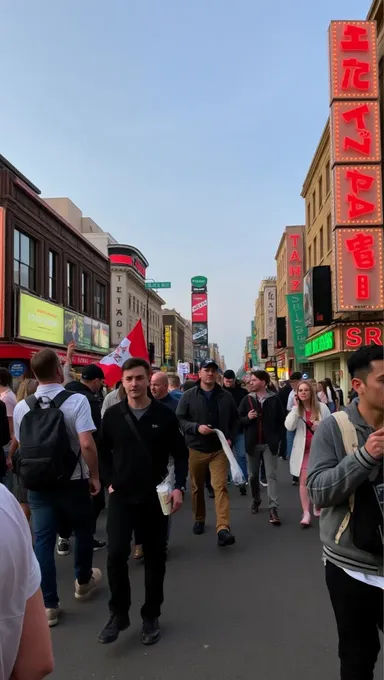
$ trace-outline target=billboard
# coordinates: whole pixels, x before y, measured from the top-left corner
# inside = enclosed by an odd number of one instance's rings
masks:
[[[87,350],[92,350],[92,319],[68,310],[64,310],[64,344],[68,344],[73,340],[76,344],[76,348]]]
[[[22,338],[41,341],[46,343],[62,345],[64,336],[64,312],[63,308],[20,291],[19,308],[19,326],[18,335]]]
[[[164,328],[164,357],[167,362],[172,356],[172,325],[165,325]]]
[[[207,293],[192,293],[192,322],[195,323],[204,322],[202,323],[207,323],[208,319]]]
[[[208,345],[208,327],[206,323],[192,323],[192,339],[194,344],[204,345]]]
[[[109,326],[99,321],[92,320],[92,349],[98,351],[102,350],[108,352],[110,343],[109,340]]]
[[[286,253],[287,289],[287,294],[299,293],[303,293],[304,256],[304,226],[290,226],[286,228]]]

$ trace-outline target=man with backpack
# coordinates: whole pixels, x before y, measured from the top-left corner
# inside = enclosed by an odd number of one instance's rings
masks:
[[[28,490],[28,501],[30,506],[35,540],[35,551],[42,573],[42,588],[48,622],[51,627],[57,624],[60,611],[54,556],[58,518],[62,518],[72,526],[76,536],[75,551],[75,599],[85,600],[101,579],[100,569],[92,569],[93,550],[92,511],[91,495],[96,495],[100,490],[96,446],[92,435],[95,429],[88,400],[84,395],[66,391],[62,386],[63,373],[58,356],[52,349],[43,349],[31,359],[31,367],[39,383],[35,394],[18,403],[14,412],[14,431],[20,450],[17,473]]]
[[[341,680],[373,680],[374,668],[380,648],[379,629],[383,630],[383,513],[384,399],[384,367],[383,346],[372,345],[359,348],[348,360],[348,369],[359,400],[351,402],[344,412],[335,413],[319,425],[312,441],[307,483],[312,502],[321,508],[320,535],[323,542],[327,584],[338,627]]]

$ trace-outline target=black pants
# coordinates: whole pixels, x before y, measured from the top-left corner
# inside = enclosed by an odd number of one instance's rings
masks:
[[[92,532],[94,536],[96,532],[97,521],[100,514],[105,507],[105,489],[102,483],[100,491],[97,495],[91,497],[92,505]],[[59,519],[58,528],[58,534],[61,538],[65,538],[69,539],[72,535],[73,527],[69,524],[68,519],[63,517]]]
[[[145,504],[137,505],[129,504],[124,496],[115,491],[109,496],[107,524],[108,546],[107,571],[111,597],[109,603],[110,612],[124,619],[129,611],[131,603],[131,593],[128,569],[128,562],[132,534],[136,526],[140,527],[144,556],[145,582],[145,602],[141,610],[142,618],[154,619],[160,616],[163,599],[163,588],[166,566],[166,542],[168,519],[162,512],[160,504],[156,496],[152,501]]]
[[[337,624],[339,638],[340,680],[373,680],[375,664],[380,650],[379,629],[383,631],[383,593],[381,588],[368,585],[353,578],[344,572],[341,568],[327,561],[326,568],[326,581],[335,615]]]

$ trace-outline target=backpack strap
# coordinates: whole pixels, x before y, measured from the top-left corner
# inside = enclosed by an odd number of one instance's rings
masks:
[[[25,400],[26,403],[29,407],[31,409],[38,407],[39,401],[35,396],[33,393],[32,395],[28,396]]]
[[[342,411],[333,413],[332,416],[336,421],[340,430],[346,455],[353,455],[358,447],[358,439],[356,429],[349,419],[347,413]],[[349,511],[345,516],[335,536],[335,543],[339,544],[341,537],[347,528],[350,522],[352,514],[354,510],[355,495],[353,493],[349,498]]]
[[[51,401],[56,408],[60,408],[60,407],[67,399],[75,394],[76,393],[66,390],[62,390],[61,392],[54,397]]]

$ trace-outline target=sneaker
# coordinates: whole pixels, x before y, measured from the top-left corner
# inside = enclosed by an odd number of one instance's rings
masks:
[[[253,501],[251,506],[250,509],[250,513],[253,514],[258,514],[259,512],[259,504],[255,501]]]
[[[314,506],[313,511],[315,517],[320,517],[321,515],[321,508],[320,508],[316,506]]]
[[[144,645],[152,645],[158,642],[160,638],[160,629],[158,617],[154,619],[143,619],[143,622],[141,636],[141,640]]]
[[[235,538],[228,529],[223,529],[218,532],[217,537],[218,535],[218,546],[221,547],[226,547],[234,544],[235,542]]]
[[[243,484],[239,486],[239,491],[241,496],[246,496],[247,494],[246,484]]]
[[[58,606],[54,608],[46,608],[46,613],[48,624],[49,627],[53,627],[57,625],[59,621],[59,616],[61,611],[59,606]]]
[[[299,479],[297,477],[293,477],[292,480],[292,486],[298,486],[299,482]]]
[[[93,551],[96,552],[105,548],[107,544],[106,541],[104,541],[98,540],[94,538],[93,541]]]
[[[267,487],[268,485],[267,481],[265,476],[261,477],[260,478],[260,483],[263,487]]]
[[[204,533],[205,529],[205,523],[200,521],[196,521],[193,527],[193,533],[196,535],[200,535]]]
[[[136,545],[133,557],[135,560],[139,560],[143,559],[144,555],[143,549],[142,545]]]
[[[88,583],[80,585],[76,579],[75,584],[75,598],[79,600],[86,599],[89,595],[97,586],[100,582],[101,578],[101,571],[96,568],[92,568],[92,575],[90,580]]]
[[[304,512],[300,524],[303,528],[307,528],[310,526],[311,522],[311,516],[310,512]]]
[[[272,508],[270,511],[270,523],[276,526],[280,526],[281,525],[281,521],[279,517],[278,512],[276,508]]]
[[[57,554],[61,556],[65,556],[69,555],[70,551],[70,540],[67,538],[58,537],[57,548]]]
[[[118,639],[119,633],[129,628],[130,624],[130,620],[128,616],[123,618],[119,617],[112,613],[107,623],[100,633],[98,637],[98,642],[102,644],[108,644],[112,643]]]

